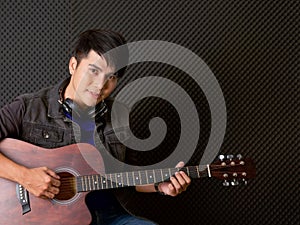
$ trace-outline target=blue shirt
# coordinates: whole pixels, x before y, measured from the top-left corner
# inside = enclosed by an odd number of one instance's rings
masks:
[[[114,205],[114,206],[119,205],[119,203],[113,193],[112,193],[108,190],[102,190],[100,191],[93,191],[89,193],[86,197],[86,203],[89,209],[91,210],[100,209],[104,209],[109,208]],[[81,137],[80,142],[83,143],[88,143],[95,146],[94,137],[94,133],[96,126],[94,118],[86,117],[76,117],[72,118],[72,117],[69,113],[65,113],[66,116],[70,119],[75,122],[80,126],[81,132]]]

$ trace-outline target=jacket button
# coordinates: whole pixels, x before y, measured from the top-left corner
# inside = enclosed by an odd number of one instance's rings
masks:
[[[43,137],[46,139],[48,139],[50,136],[48,132],[46,131],[43,132]]]

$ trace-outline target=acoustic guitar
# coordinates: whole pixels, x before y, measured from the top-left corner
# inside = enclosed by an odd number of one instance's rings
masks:
[[[255,167],[252,159],[233,158],[233,156],[220,156],[214,163],[207,165],[205,170],[200,171],[199,166],[191,166],[180,168],[172,168],[104,174],[95,171],[105,171],[103,161],[99,152],[94,146],[84,143],[75,144],[59,148],[47,149],[30,144],[19,140],[7,138],[0,142],[0,152],[17,163],[30,168],[45,166],[55,171],[61,178],[60,193],[50,200],[43,199],[36,197],[28,192],[23,186],[5,179],[0,178],[0,225],[7,225],[13,224],[48,225],[88,225],[91,221],[91,215],[85,203],[85,196],[90,191],[149,184],[162,181],[167,180],[179,170],[183,170],[192,178],[212,177],[222,179],[224,186],[237,185],[241,180],[247,183],[247,180],[255,177]]]

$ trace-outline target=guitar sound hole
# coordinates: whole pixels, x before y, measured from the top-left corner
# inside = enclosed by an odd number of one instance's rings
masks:
[[[74,175],[71,174],[67,172],[59,172],[61,173],[57,173],[60,177],[61,184],[59,188],[60,192],[55,197],[55,199],[60,200],[68,200],[72,198],[76,195],[76,186],[75,179]]]

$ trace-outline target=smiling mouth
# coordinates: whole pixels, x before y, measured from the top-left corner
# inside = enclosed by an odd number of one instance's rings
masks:
[[[101,93],[99,92],[97,92],[89,90],[88,91],[94,98],[98,98],[101,97]]]

